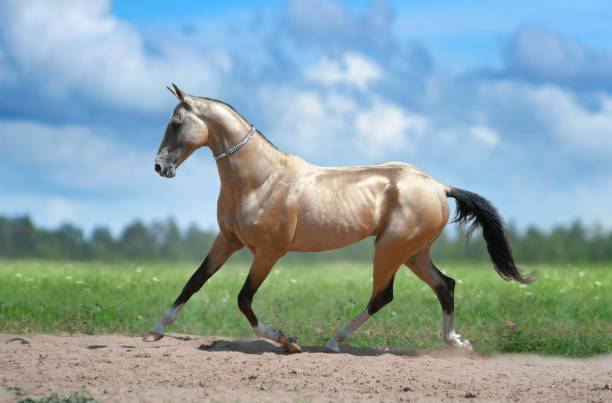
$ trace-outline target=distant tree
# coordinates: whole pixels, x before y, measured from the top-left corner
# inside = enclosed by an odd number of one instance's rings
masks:
[[[120,248],[123,256],[129,259],[141,259],[148,260],[158,258],[158,249],[154,235],[149,230],[141,221],[136,221],[126,227],[122,234],[120,242]]]
[[[13,256],[20,257],[30,257],[37,256],[37,237],[36,231],[29,217],[25,216],[19,217],[12,220],[11,225]]]
[[[174,219],[170,218],[163,223],[159,224],[155,227],[159,230],[158,240],[160,248],[160,254],[164,259],[175,260],[181,258],[185,251],[183,239],[179,229]]]
[[[10,220],[3,216],[0,216],[0,256],[8,257],[12,256],[13,250],[13,242],[12,237],[11,224]]]
[[[543,233],[531,225],[527,230],[524,236],[516,240],[516,246],[515,248],[522,260],[529,262],[541,261],[544,256],[546,256],[546,239]]]
[[[63,252],[62,255],[73,259],[80,259],[86,256],[84,248],[84,238],[82,230],[70,224],[66,223],[56,230],[54,235],[58,245],[58,248]]]
[[[121,252],[118,250],[118,246],[111,233],[106,227],[98,227],[93,230],[89,244],[89,256],[94,259],[102,260],[109,259],[114,259],[118,257]]]
[[[185,234],[184,241],[184,245],[185,257],[189,259],[199,260],[204,258],[208,252],[214,240],[215,235],[214,233],[201,230],[197,225],[193,224],[188,227],[188,228]]]
[[[11,218],[0,216],[0,258],[47,258],[51,259],[106,260],[126,259],[135,260],[201,260],[207,254],[216,235],[216,231],[204,231],[194,224],[190,226],[183,233],[173,219],[153,223],[148,226],[137,220],[126,227],[119,238],[115,239],[107,228],[101,227],[94,229],[90,236],[86,237],[81,229],[71,224],[65,224],[54,230],[36,228],[28,216],[19,216]],[[518,263],[542,262],[547,263],[563,262],[574,263],[591,261],[612,262],[612,231],[597,224],[588,227],[578,220],[567,226],[557,226],[545,232],[531,225],[523,233],[510,223],[507,234]],[[489,261],[486,246],[480,234],[476,232],[470,242],[466,242],[466,229],[461,227],[448,227],[433,245],[432,252],[434,260],[461,261]],[[347,260],[370,261],[373,254],[372,239],[366,239],[348,247],[323,253],[292,253],[283,259],[291,261],[324,262],[330,260]],[[249,249],[245,248],[235,255],[234,259],[250,259]]]
[[[567,232],[567,236],[565,242],[565,247],[567,255],[567,260],[575,262],[578,262],[586,260],[589,254],[587,242],[587,237],[586,230],[580,221],[575,220]]]

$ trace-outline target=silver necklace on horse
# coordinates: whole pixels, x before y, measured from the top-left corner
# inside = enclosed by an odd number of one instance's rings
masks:
[[[230,147],[230,148],[214,157],[215,160],[217,161],[230,156],[241,148],[245,144],[246,144],[256,131],[256,129],[254,125],[252,125],[251,128],[247,134],[241,141]]]

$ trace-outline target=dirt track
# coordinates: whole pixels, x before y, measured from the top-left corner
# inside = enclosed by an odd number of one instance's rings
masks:
[[[612,401],[612,355],[585,360],[575,360],[524,355],[477,356],[469,357],[443,349],[426,352],[368,350],[345,348],[345,353],[329,354],[316,347],[304,347],[305,353],[288,356],[276,347],[262,340],[232,341],[211,338],[167,337],[156,343],[143,343],[140,338],[121,336],[61,336],[39,335],[16,336],[1,334],[0,339],[0,401],[18,401],[16,388],[21,388],[25,396],[40,397],[55,393],[66,394],[83,387],[95,397],[103,401],[309,401],[351,401],[360,400],[383,401],[495,400],[548,401]]]

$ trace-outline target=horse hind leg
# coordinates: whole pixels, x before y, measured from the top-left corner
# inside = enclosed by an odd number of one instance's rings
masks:
[[[383,248],[377,245],[374,261],[373,282],[373,288],[370,300],[366,308],[354,319],[342,328],[340,332],[329,340],[325,345],[326,349],[333,352],[340,352],[339,343],[343,342],[372,316],[383,307],[393,300],[393,289],[394,277],[403,259],[392,253],[386,253]]]
[[[467,340],[462,341],[459,334],[455,332],[454,323],[454,296],[455,280],[445,275],[438,269],[432,261],[427,251],[410,258],[405,264],[423,281],[434,291],[441,305],[443,317],[442,332],[443,341],[448,344],[455,347],[471,350],[471,343]]]

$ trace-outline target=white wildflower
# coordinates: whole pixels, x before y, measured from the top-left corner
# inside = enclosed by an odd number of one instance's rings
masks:
[[[159,282],[160,280],[158,278],[154,276],[154,277],[151,278],[151,280],[155,282]]]

